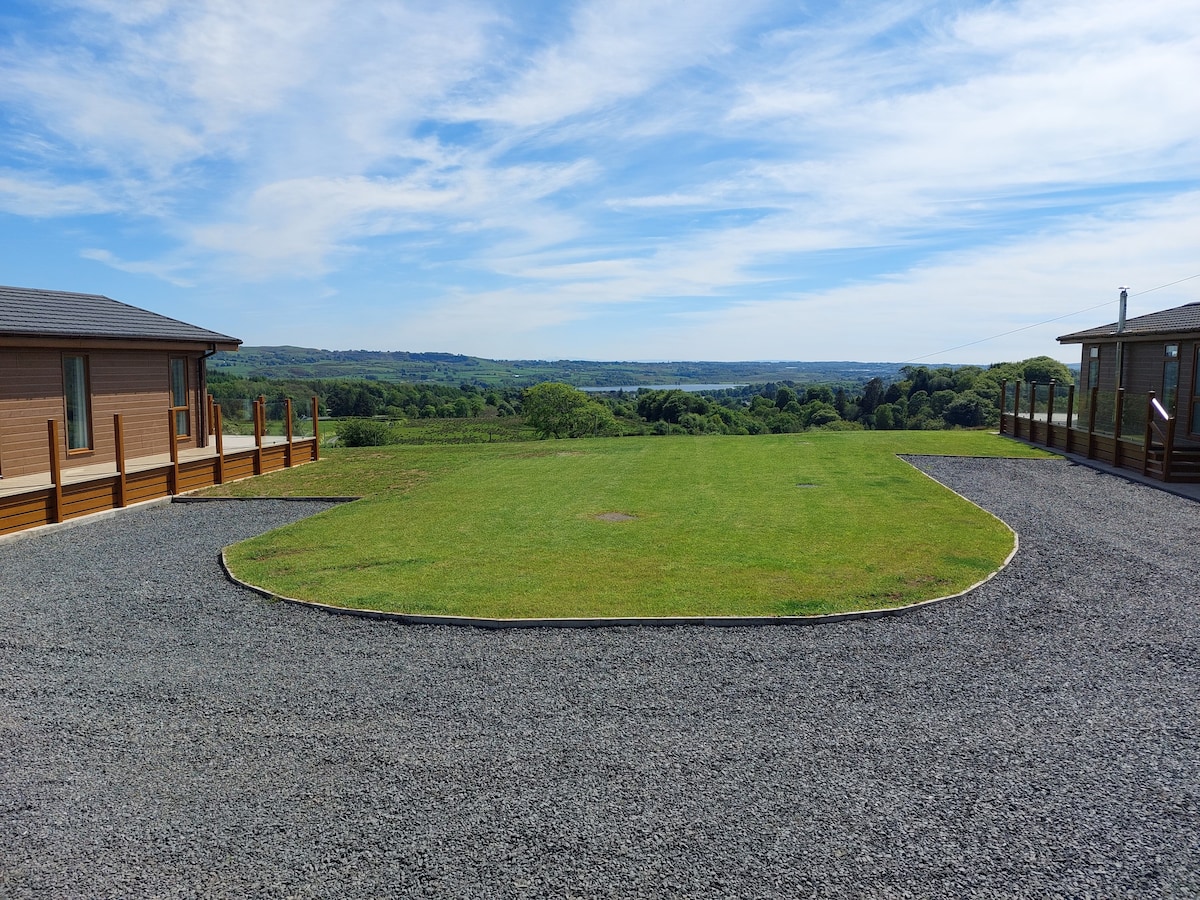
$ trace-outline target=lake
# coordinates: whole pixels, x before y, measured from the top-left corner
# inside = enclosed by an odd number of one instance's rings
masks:
[[[613,392],[624,391],[628,393],[635,393],[640,389],[653,390],[680,390],[688,392],[713,391],[744,387],[748,383],[714,383],[708,384],[693,383],[689,384],[670,384],[598,387],[592,386],[578,388],[585,392]]]

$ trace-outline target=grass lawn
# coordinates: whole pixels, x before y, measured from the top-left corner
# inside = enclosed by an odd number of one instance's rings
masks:
[[[394,446],[334,452],[318,463],[209,491],[242,496],[361,495],[365,498],[232,547],[227,557],[237,576],[281,595],[351,607],[412,613],[505,617],[724,615],[802,615],[902,605],[962,590],[997,569],[1014,546],[1008,528],[898,459],[898,453],[982,456],[1045,456],[1042,452],[984,432],[814,432],[779,436],[657,437],[463,445]]]

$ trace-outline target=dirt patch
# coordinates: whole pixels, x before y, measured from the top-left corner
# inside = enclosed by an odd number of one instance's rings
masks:
[[[636,520],[637,516],[619,512],[605,512],[596,515],[594,518],[601,521],[610,522],[623,522]]]

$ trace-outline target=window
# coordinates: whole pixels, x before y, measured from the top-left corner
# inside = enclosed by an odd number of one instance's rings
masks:
[[[1200,343],[1196,347],[1193,372],[1192,412],[1190,432],[1195,435],[1200,435]]]
[[[68,452],[91,450],[90,405],[90,392],[87,356],[63,355],[63,375],[66,412],[66,435]]]
[[[1164,357],[1162,402],[1168,413],[1174,415],[1177,401],[1179,374],[1179,344],[1166,344],[1164,350]]]
[[[176,437],[186,437],[190,435],[190,412],[188,400],[187,367],[187,357],[172,357],[169,362],[170,368],[170,383],[171,409],[174,414],[175,430]]]
[[[1100,348],[1096,346],[1089,347],[1089,364],[1087,378],[1087,386],[1089,390],[1093,388],[1097,387],[1099,378],[1100,356]]]

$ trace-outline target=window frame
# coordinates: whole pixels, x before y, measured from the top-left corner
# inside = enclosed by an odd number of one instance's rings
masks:
[[[1200,342],[1197,342],[1194,348],[1193,357],[1191,411],[1189,418],[1189,434],[1200,436]]]
[[[168,385],[169,409],[173,416],[173,430],[176,441],[189,439],[192,433],[191,420],[189,365],[189,358],[185,356],[169,356],[168,361]],[[182,377],[182,391],[183,405],[177,405],[180,385],[177,381],[176,364]]]
[[[92,405],[92,394],[90,376],[90,361],[87,354],[63,352],[62,357],[62,365],[65,443],[68,456],[94,452],[94,439]],[[68,371],[69,360],[79,360],[79,371],[74,373]],[[81,429],[85,441],[85,445],[76,445],[72,442],[80,436]],[[82,430],[76,423],[79,413],[82,413]],[[81,388],[83,396],[76,396]]]
[[[1099,375],[1101,360],[1100,348],[1099,345],[1093,345],[1089,347],[1089,365],[1087,375],[1087,390],[1098,387],[1099,383]]]
[[[1163,359],[1162,398],[1161,402],[1169,415],[1176,415],[1177,410],[1180,366],[1180,345],[1176,343],[1164,344]]]

